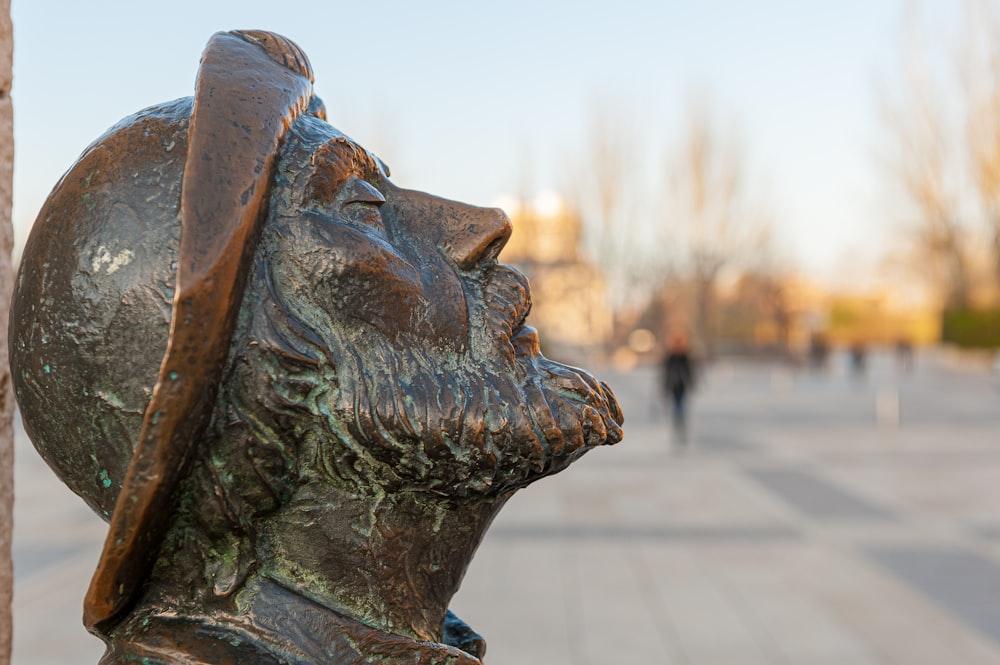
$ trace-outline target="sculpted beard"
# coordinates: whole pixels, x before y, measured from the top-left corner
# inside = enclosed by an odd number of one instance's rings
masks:
[[[416,343],[393,342],[375,329],[347,320],[337,320],[306,302],[278,301],[273,298],[261,302],[250,324],[252,333],[247,355],[257,360],[242,367],[255,375],[235,384],[269,387],[254,391],[255,400],[276,418],[270,423],[256,423],[277,430],[267,439],[280,441],[281,422],[308,423],[296,427],[299,464],[362,489],[377,484],[387,491],[423,489],[453,496],[495,495],[506,493],[562,469],[592,446],[619,441],[622,413],[610,389],[586,372],[550,361],[539,354],[537,335],[522,324],[529,308],[526,279],[511,269],[496,265],[482,283],[470,287],[472,341],[471,350],[458,354]]]
[[[496,265],[489,271],[480,296],[469,298],[472,303],[473,334],[489,338],[483,345],[473,344],[474,353],[481,348],[486,350],[481,362],[514,368],[509,375],[531,413],[542,451],[542,467],[530,469],[520,485],[562,469],[592,446],[617,443],[622,437],[623,414],[611,389],[586,371],[552,361],[541,355],[538,334],[524,323],[530,309],[530,298],[527,280],[522,274],[505,265]]]

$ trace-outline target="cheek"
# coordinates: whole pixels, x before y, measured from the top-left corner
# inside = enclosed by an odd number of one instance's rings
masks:
[[[412,330],[425,317],[428,306],[424,293],[422,277],[413,266],[379,242],[351,229],[339,229],[292,238],[280,244],[277,254],[272,261],[272,274],[277,290],[286,298],[293,298],[307,307],[322,311],[332,320],[372,326],[390,338],[396,338],[402,332]]]
[[[422,323],[422,336],[432,342],[439,349],[465,350],[469,342],[469,319],[466,295],[462,282],[451,265],[444,260],[434,250],[431,261],[425,259],[421,267],[421,277],[423,284],[423,290],[428,302]]]

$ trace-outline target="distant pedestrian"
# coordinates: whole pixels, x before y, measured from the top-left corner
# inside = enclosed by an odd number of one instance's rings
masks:
[[[687,395],[694,387],[694,372],[693,361],[690,355],[686,337],[682,334],[676,333],[671,338],[667,353],[662,364],[662,374],[663,388],[672,402],[672,421],[675,440],[680,443],[686,443],[687,439],[686,405]]]
[[[817,333],[812,335],[810,340],[809,357],[809,363],[811,368],[818,371],[823,371],[827,369],[829,353],[829,344],[824,335]]]
[[[913,366],[913,345],[908,338],[899,338],[896,342],[895,346],[897,366],[900,371],[904,373],[909,373]]]
[[[857,341],[851,345],[849,352],[851,370],[856,379],[863,379],[866,371],[867,351],[864,342]]]

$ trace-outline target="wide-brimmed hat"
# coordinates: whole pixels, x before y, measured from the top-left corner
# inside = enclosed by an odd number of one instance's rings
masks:
[[[49,195],[26,245],[17,281],[11,320],[11,368],[27,431],[37,449],[63,480],[111,523],[103,551],[85,601],[84,622],[93,632],[106,633],[134,602],[160,548],[194,446],[209,424],[267,203],[279,148],[287,129],[304,112],[323,117],[322,105],[312,97],[312,69],[302,50],[284,37],[257,30],[214,34],[203,53],[193,100],[180,100],[141,112],[121,122],[89,148]]]

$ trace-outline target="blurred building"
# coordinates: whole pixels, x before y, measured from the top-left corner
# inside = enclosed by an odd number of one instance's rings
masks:
[[[752,275],[743,277],[728,298],[729,307],[740,313],[747,312],[747,304],[756,305],[757,316],[746,317],[742,335],[733,335],[760,347],[785,348],[792,356],[803,357],[817,340],[837,346],[848,347],[862,345],[893,346],[901,343],[923,345],[937,342],[940,329],[940,314],[935,308],[925,303],[910,302],[900,298],[889,288],[847,291],[831,291],[800,276],[786,276],[777,282],[758,284]]]
[[[548,194],[529,201],[514,199],[501,203],[512,219],[514,231],[500,258],[502,262],[514,265],[527,275],[531,282],[533,306],[528,322],[538,330],[545,353],[551,357],[578,362],[589,359],[603,350],[612,333],[612,314],[607,300],[605,279],[597,267],[585,258],[581,251],[583,230],[581,216],[556,195]]]
[[[902,302],[889,291],[876,290],[866,293],[831,294],[825,302],[827,335],[835,342],[846,345],[864,344],[888,345],[901,341],[922,345],[938,342],[941,330],[941,315],[937,308],[929,305],[919,306]]]
[[[747,355],[795,360],[806,358],[818,341],[832,346],[913,344],[920,345],[936,342],[940,332],[940,313],[928,305],[901,298],[892,287],[862,291],[834,291],[792,272],[736,271],[718,284],[712,294],[710,329],[702,332],[712,339],[700,340],[690,324],[699,299],[693,281],[676,278],[665,280],[645,302],[611,311],[605,276],[583,250],[583,225],[580,213],[555,194],[529,199],[507,199],[499,202],[512,218],[514,232],[499,259],[520,269],[531,280],[533,307],[528,322],[538,329],[545,355],[573,363],[591,362],[599,355],[624,368],[657,360],[662,356],[665,341],[673,330],[689,333],[695,354],[705,355],[711,346],[715,355]]]
[[[740,271],[721,281],[713,294],[710,336],[712,356],[744,356],[797,362],[806,359],[819,342],[828,347],[921,345],[937,342],[940,330],[940,313],[929,305],[898,298],[891,289],[860,291],[833,291],[802,276],[791,273],[776,274]],[[689,280],[675,279],[663,285],[643,308],[619,312],[613,352],[617,364],[626,367],[639,363],[656,361],[664,352],[663,345],[671,331],[691,332],[691,314],[697,305],[696,289]],[[693,335],[692,346],[696,355],[710,357],[702,340]]]

